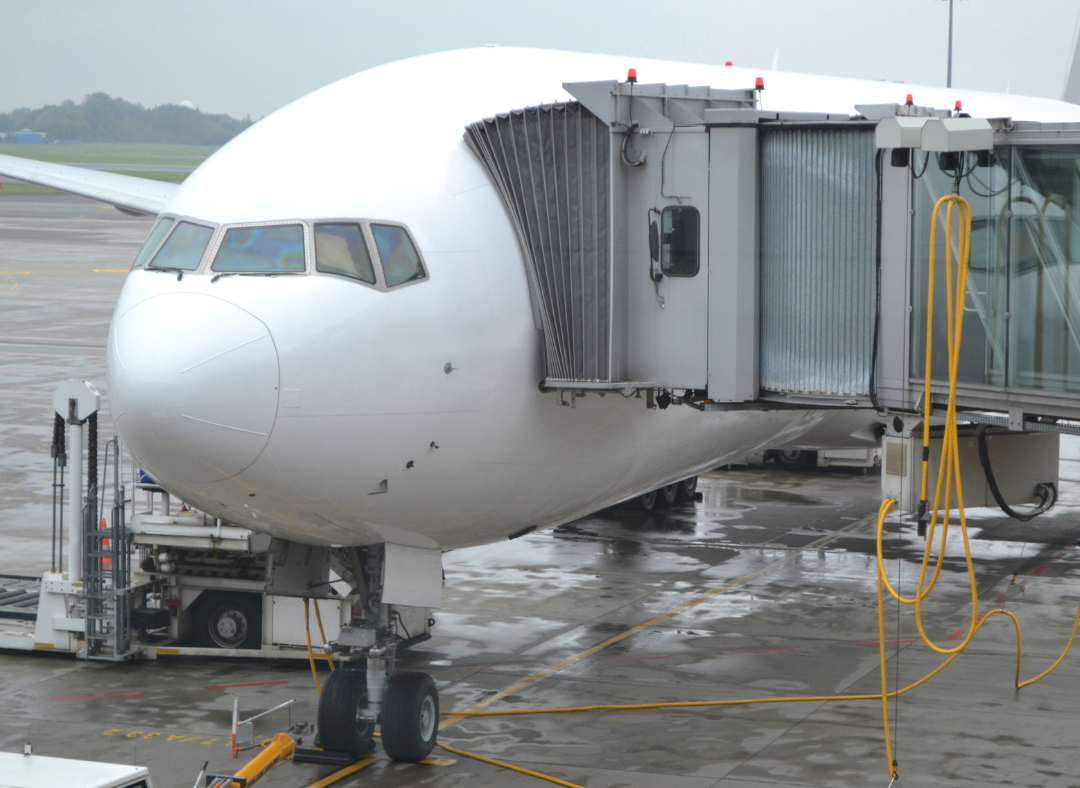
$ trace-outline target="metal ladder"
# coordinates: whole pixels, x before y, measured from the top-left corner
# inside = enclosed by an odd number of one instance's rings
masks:
[[[105,450],[104,475],[108,477],[110,449],[113,459],[111,526],[107,528],[100,527],[104,512],[104,501],[99,511],[96,466],[96,430],[92,430],[88,445],[91,469],[88,480],[87,499],[83,511],[84,557],[83,587],[85,604],[85,659],[106,661],[121,661],[131,658],[131,609],[127,586],[130,576],[130,549],[125,516],[127,500],[125,486],[121,484],[121,447],[118,436],[108,441]]]

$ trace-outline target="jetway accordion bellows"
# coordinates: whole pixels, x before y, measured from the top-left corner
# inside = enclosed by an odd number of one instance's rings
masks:
[[[530,107],[502,114],[468,125],[464,139],[487,168],[509,211],[524,255],[529,282],[540,316],[543,333],[547,378],[599,381],[610,379],[609,336],[611,291],[610,272],[610,135],[607,126],[577,101]]]
[[[875,305],[875,151],[873,130],[863,128],[844,130],[805,128],[764,130],[761,139],[760,377],[762,389],[774,392],[844,396],[867,395],[869,387]]]

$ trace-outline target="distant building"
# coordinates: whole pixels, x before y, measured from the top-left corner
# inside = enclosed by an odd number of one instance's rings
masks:
[[[28,129],[24,129],[20,131],[8,132],[6,136],[10,142],[21,144],[45,144],[46,140],[46,133],[33,131]]]

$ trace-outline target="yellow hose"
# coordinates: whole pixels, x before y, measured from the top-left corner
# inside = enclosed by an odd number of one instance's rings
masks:
[[[321,640],[325,646],[327,644],[319,607],[318,599],[314,599],[313,604]],[[327,652],[323,652],[332,673],[335,669],[335,665],[331,653]]]
[[[308,657],[314,681],[319,694],[321,694],[321,684],[318,677],[311,643],[308,599],[304,597],[304,611],[305,629]]]
[[[582,786],[548,775],[513,765],[503,761],[489,758],[462,750],[437,742],[438,746],[452,753],[494,765],[537,778],[568,788],[583,788]]]

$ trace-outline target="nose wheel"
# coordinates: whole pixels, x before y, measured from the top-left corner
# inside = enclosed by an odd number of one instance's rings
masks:
[[[324,685],[319,699],[318,716],[318,727],[319,745],[325,750],[361,755],[367,754],[373,749],[375,724],[368,714],[366,674],[360,671],[345,669],[339,669],[331,673]]]
[[[381,716],[382,747],[391,759],[402,762],[417,762],[427,757],[433,749],[437,736],[439,713],[438,693],[433,679],[429,675],[419,672],[403,672],[392,677],[388,683]]]

